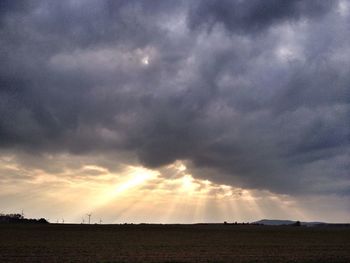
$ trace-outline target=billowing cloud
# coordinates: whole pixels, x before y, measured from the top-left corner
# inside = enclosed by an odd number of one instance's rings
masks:
[[[211,28],[218,23],[224,25],[225,28],[236,33],[246,34],[251,32],[254,33],[258,33],[266,29],[275,24],[287,22],[287,23],[296,21],[300,19],[313,19],[328,13],[336,3],[335,1],[328,1],[316,0],[306,1],[294,0],[286,2],[275,0],[269,0],[262,2],[258,0],[248,1],[234,1],[226,0],[222,1],[207,0],[203,1],[198,1],[190,11],[189,21],[192,28],[207,27]]]
[[[350,19],[346,1],[159,1],[66,1],[1,1],[0,6],[0,144],[2,153],[15,155],[21,165],[44,166],[41,162],[29,162],[22,156],[31,155],[44,161],[50,156],[65,154],[86,158],[96,155],[100,166],[109,168],[120,163],[141,164],[149,168],[160,168],[180,160],[186,161],[194,177],[237,186],[286,194],[325,194],[350,195],[349,165],[350,143]],[[50,169],[49,161],[42,169]]]

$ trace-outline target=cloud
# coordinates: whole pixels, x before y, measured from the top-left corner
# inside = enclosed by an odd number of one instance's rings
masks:
[[[301,19],[315,18],[323,15],[329,12],[331,8],[335,5],[336,1],[327,1],[315,0],[307,1],[293,0],[288,2],[275,0],[270,0],[262,2],[257,0],[249,1],[232,1],[228,0],[220,1],[206,0],[204,1],[198,1],[190,10],[189,23],[192,28],[205,27],[212,27],[216,24],[221,24],[228,30],[237,33],[245,34],[250,33],[258,33],[271,26],[278,23],[291,22]]]
[[[0,42],[0,146],[4,155],[8,150],[22,160],[23,152],[42,158],[61,154],[105,158],[108,170],[114,164],[132,162],[152,168],[158,168],[180,160],[188,161],[193,176],[229,184],[290,194],[308,193],[349,195],[349,181],[350,96],[349,87],[349,17],[344,13],[339,17],[336,1],[220,1],[180,2],[176,4],[172,1],[86,1],[68,1],[57,2],[35,1],[30,5],[16,5],[6,1],[1,5]],[[147,56],[148,64],[142,62]]]

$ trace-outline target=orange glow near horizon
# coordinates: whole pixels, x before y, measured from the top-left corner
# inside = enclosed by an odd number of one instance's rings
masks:
[[[142,222],[151,223],[184,223],[207,222],[240,221],[250,221],[270,216],[271,212],[266,210],[268,205],[281,214],[289,215],[288,210],[298,215],[300,219],[304,218],[303,212],[297,209],[297,204],[292,202],[288,198],[267,192],[249,190],[221,184],[217,184],[211,181],[199,179],[193,176],[184,163],[178,161],[164,168],[166,172],[148,169],[140,166],[126,166],[117,173],[98,165],[85,164],[73,169],[63,169],[60,173],[52,174],[39,169],[30,170],[34,174],[26,174],[30,180],[20,182],[7,189],[7,194],[22,192],[26,189],[23,199],[23,206],[17,208],[29,211],[35,216],[46,217],[53,222],[58,218],[64,218],[66,222],[80,223],[83,217],[88,213],[92,213],[95,220],[102,218],[104,223]],[[26,173],[19,167],[7,160],[5,168],[10,171]],[[7,207],[1,207],[5,212]]]

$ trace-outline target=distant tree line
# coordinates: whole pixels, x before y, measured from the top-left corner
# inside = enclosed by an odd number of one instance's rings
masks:
[[[42,218],[38,219],[32,219],[24,218],[24,216],[20,214],[4,214],[0,213],[0,223],[34,223],[45,224],[49,223],[46,219]]]

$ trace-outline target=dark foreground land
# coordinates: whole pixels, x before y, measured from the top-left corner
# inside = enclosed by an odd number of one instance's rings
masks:
[[[0,226],[0,262],[350,262],[350,227],[302,227],[280,226],[226,225],[61,225],[57,224],[37,225],[23,225],[5,224]]]

